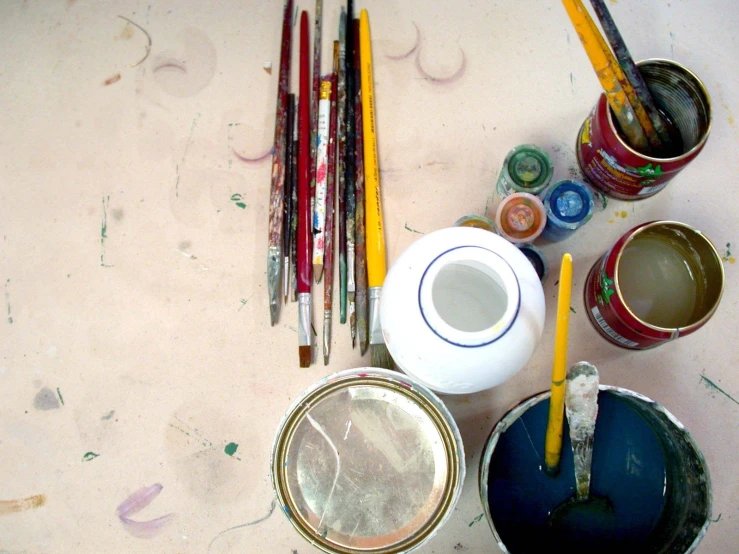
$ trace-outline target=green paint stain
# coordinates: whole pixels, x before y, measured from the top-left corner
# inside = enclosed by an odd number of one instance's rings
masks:
[[[247,208],[246,207],[246,204],[242,202],[236,202],[235,205],[240,208],[243,209]]]
[[[411,232],[418,234],[425,234],[422,232],[409,227],[406,221],[405,225],[405,229]]]
[[[100,455],[91,451],[86,453],[85,453],[82,459],[83,462],[87,462],[92,460]]]
[[[571,306],[569,307],[571,308],[569,308],[571,312],[576,314],[577,313],[575,309]]]
[[[707,388],[718,392],[726,397],[739,406],[739,402],[735,399],[715,383],[706,377],[702,375],[700,377],[701,382],[704,382]]]
[[[239,193],[235,193],[231,195],[230,200],[234,202],[236,206],[244,210],[247,206],[245,202],[243,200],[243,196]]]
[[[107,209],[109,202],[110,195],[102,197],[102,211],[101,232],[100,245],[101,243],[100,263],[101,267],[105,267],[108,268],[112,266],[105,263],[105,241],[107,238]]]
[[[232,456],[235,454],[237,450],[239,445],[237,443],[231,442],[225,446],[224,451],[228,456]]]
[[[57,394],[62,405],[64,405],[64,400],[59,387],[57,387],[56,390]]]
[[[468,527],[471,527],[476,523],[480,522],[483,517],[484,517],[484,513],[482,513],[477,516],[477,517],[473,519],[473,521],[468,524]]]
[[[7,319],[8,323],[12,325],[14,321],[12,316],[11,313],[11,307],[9,299],[9,293],[7,290],[7,286],[11,279],[7,279],[5,287],[6,287],[5,293],[4,291],[6,301],[7,311]]]
[[[241,311],[245,305],[246,305],[248,301],[249,300],[241,298],[243,299],[240,299],[241,307],[236,311]]]

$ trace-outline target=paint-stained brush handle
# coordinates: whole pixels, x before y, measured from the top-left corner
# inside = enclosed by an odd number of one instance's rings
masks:
[[[308,20],[307,14],[304,10],[301,15],[300,28],[300,85],[299,108],[299,145],[298,168],[298,218],[297,267],[298,293],[309,293],[311,288],[311,271],[312,267],[311,250],[310,169],[310,123],[310,79],[309,58],[310,54]]]
[[[561,0],[564,6],[603,89],[609,104],[623,132],[631,146],[641,151],[646,151],[648,147],[647,139],[644,131],[616,73],[621,70],[592,19],[580,0]]]
[[[363,115],[365,194],[366,226],[366,247],[368,278],[369,287],[382,287],[386,273],[386,259],[380,191],[379,158],[378,154],[372,56],[370,27],[368,15],[366,10],[362,10],[360,14],[360,44],[362,107]]]

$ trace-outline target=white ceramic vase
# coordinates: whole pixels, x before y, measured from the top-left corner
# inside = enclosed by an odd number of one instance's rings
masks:
[[[389,352],[400,369],[434,391],[450,394],[472,393],[499,385],[520,371],[530,359],[542,334],[545,317],[545,301],[541,283],[531,263],[515,246],[493,233],[475,228],[456,227],[439,230],[422,237],[401,254],[389,271],[383,285],[380,312],[383,336]]]

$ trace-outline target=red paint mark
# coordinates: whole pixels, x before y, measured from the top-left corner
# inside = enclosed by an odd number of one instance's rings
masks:
[[[121,79],[121,74],[119,73],[109,78],[104,81],[103,85],[106,86],[113,84],[117,82]]]

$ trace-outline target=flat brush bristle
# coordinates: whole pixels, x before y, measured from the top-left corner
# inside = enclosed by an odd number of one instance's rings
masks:
[[[379,344],[370,344],[370,350],[371,366],[374,367],[392,370],[394,369],[394,363],[384,342]]]
[[[299,357],[300,367],[305,368],[309,367],[311,363],[312,354],[310,345],[300,345],[299,348]]]

